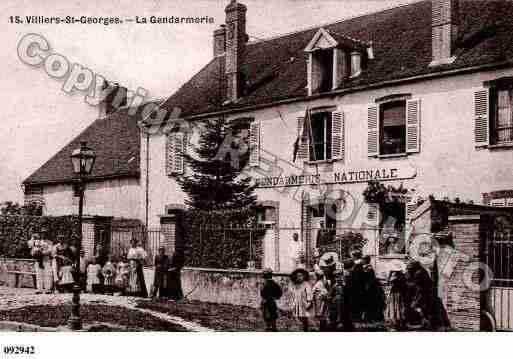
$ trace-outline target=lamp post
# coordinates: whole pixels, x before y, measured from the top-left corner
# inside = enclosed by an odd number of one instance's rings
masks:
[[[79,219],[79,240],[75,266],[76,278],[73,288],[72,309],[71,315],[68,321],[68,326],[73,330],[78,330],[82,329],[82,321],[80,317],[80,293],[81,289],[78,281],[80,268],[80,256],[79,254],[82,247],[82,228],[83,206],[85,186],[85,178],[91,173],[96,157],[95,152],[90,148],[86,146],[86,142],[81,142],[81,146],[72,152],[71,157],[71,161],[73,166],[73,170],[78,179],[77,184],[77,189],[79,197],[79,211],[78,215]]]

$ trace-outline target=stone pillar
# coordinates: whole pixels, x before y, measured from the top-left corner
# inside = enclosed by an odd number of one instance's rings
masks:
[[[160,243],[160,246],[164,246],[168,255],[172,257],[176,250],[184,250],[185,245],[184,240],[184,235],[183,218],[184,210],[178,206],[168,206],[166,210],[166,214],[161,216],[160,217],[161,232],[163,236]]]
[[[446,294],[446,298],[442,298],[448,314],[452,327],[458,330],[467,330],[476,331],[480,330],[481,293],[479,290],[479,276],[478,265],[480,260],[481,242],[480,228],[481,220],[480,215],[463,215],[461,216],[449,216],[449,222],[448,227],[449,231],[452,235],[452,239],[454,246],[454,250],[450,257],[450,259],[440,271],[440,275],[445,277],[442,283],[446,287],[442,289]]]
[[[110,252],[111,231],[112,217],[96,216],[84,216],[82,220],[82,248],[85,252],[85,258],[89,260],[95,255],[97,254],[98,246],[101,243],[104,247],[102,251],[104,255]]]

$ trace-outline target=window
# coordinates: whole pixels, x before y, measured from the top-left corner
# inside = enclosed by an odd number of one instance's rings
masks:
[[[492,113],[491,130],[491,140],[492,144],[509,144],[513,143],[513,89],[497,89],[491,92],[492,96],[491,100],[493,109]]]
[[[321,50],[314,53],[314,56],[318,62],[320,69],[320,79],[319,92],[324,92],[331,91],[333,87],[333,49],[328,49],[326,50]]]
[[[380,154],[383,155],[406,153],[406,101],[402,100],[400,101],[396,101],[385,103],[380,106]]]
[[[380,233],[379,252],[380,255],[405,255],[405,244],[406,236],[405,232],[406,212],[406,204],[399,202],[392,202],[381,206],[380,210],[382,218]]]
[[[28,196],[34,196],[43,195],[43,187],[41,186],[26,186],[25,189],[25,195]]]
[[[332,112],[321,112],[319,113],[315,113],[311,115],[311,138],[310,161],[318,161],[330,159],[332,158],[332,145],[331,141],[332,133]]]
[[[402,155],[420,152],[421,124],[421,103],[420,99],[411,99],[409,94],[398,94],[375,100],[378,104],[374,103],[369,105],[367,114],[368,126],[368,157],[378,157],[382,155]]]

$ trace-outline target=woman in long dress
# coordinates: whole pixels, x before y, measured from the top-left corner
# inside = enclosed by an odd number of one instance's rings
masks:
[[[53,248],[52,243],[47,240],[42,240],[38,234],[33,234],[32,238],[29,242],[29,247],[31,247],[31,253],[33,257],[37,259],[36,270],[36,277],[38,293],[52,293],[53,289],[53,283],[54,279],[52,261],[52,250]]]
[[[33,233],[28,243],[28,245],[31,250],[31,255],[36,261],[35,269],[36,273],[37,294],[40,294],[44,292],[51,293],[53,281],[52,262],[51,258],[52,246],[46,241],[42,240],[38,233]]]
[[[405,324],[406,300],[406,283],[405,274],[399,270],[390,272],[388,281],[391,285],[391,288],[387,298],[385,313],[385,323],[398,331],[403,328]]]
[[[129,287],[131,283],[137,283],[138,288],[139,286],[138,296],[146,298],[148,294],[147,288],[145,282],[143,269],[144,265],[144,261],[147,256],[146,251],[140,246],[138,246],[137,240],[133,239],[131,242],[131,247],[128,252],[127,257],[130,266],[131,260],[135,267],[135,271],[130,271],[129,278]]]

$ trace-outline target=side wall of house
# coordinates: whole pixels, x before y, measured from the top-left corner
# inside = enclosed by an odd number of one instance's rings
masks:
[[[143,206],[141,202],[141,187],[138,179],[113,179],[107,181],[88,183],[86,187],[84,203],[84,215],[93,215],[140,219]],[[45,203],[45,215],[65,215],[78,213],[78,197],[74,197],[72,185],[67,184],[62,184],[58,185],[48,185],[43,187],[43,195]]]

